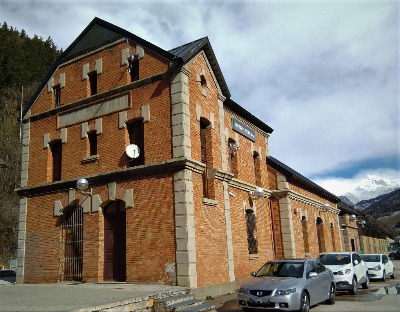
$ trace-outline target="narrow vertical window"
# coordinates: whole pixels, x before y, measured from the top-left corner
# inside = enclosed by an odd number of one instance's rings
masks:
[[[61,179],[61,175],[62,155],[62,145],[61,140],[59,140],[49,145],[50,146],[53,160],[52,165],[53,165],[52,176],[52,180],[53,182],[62,180]]]
[[[130,159],[129,162],[128,166],[131,167],[140,165],[144,165],[144,124],[142,120],[137,120],[137,121],[127,124],[127,128],[129,136],[129,140],[130,144],[134,144],[138,146],[140,151],[139,156],[136,158]]]
[[[208,198],[208,191],[207,170],[207,145],[206,130],[207,126],[204,122],[200,122],[200,132],[201,152],[201,162],[205,164],[206,166],[202,176],[203,182],[203,197]]]
[[[302,216],[302,232],[303,236],[304,250],[305,254],[309,253],[310,251],[309,247],[308,234],[307,225],[307,221],[305,216]],[[307,255],[304,256],[307,257]]]
[[[97,133],[96,131],[92,131],[88,133],[88,136],[90,148],[90,156],[97,155],[97,146],[98,142],[97,137]]]
[[[238,178],[237,161],[238,144],[233,140],[231,139],[228,140],[229,156],[229,160],[230,172],[233,173],[235,178]]]
[[[246,212],[246,217],[247,233],[247,237],[249,254],[257,254],[258,250],[257,234],[256,225],[256,217],[253,211],[254,210],[247,209]]]
[[[60,106],[61,104],[61,86],[59,85],[57,85],[53,87],[54,100],[54,104],[56,108]]]
[[[93,95],[97,94],[97,72],[95,71],[88,74],[90,86],[90,90],[92,96]]]
[[[253,156],[254,171],[255,183],[257,185],[261,185],[261,172],[260,163],[261,163],[259,155],[256,151],[255,153],[254,151]]]
[[[131,81],[132,82],[139,80],[139,59],[135,57],[134,58],[129,60],[129,70]]]

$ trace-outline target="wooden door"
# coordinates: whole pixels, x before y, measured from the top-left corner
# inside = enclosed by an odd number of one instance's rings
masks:
[[[119,201],[112,203],[105,207],[104,212],[104,281],[117,281],[122,282],[126,281],[126,217],[125,208],[123,202]]]

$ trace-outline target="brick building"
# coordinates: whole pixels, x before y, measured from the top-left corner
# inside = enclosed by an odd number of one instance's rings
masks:
[[[314,257],[319,251],[340,250],[336,198],[311,182],[269,157],[268,138],[274,130],[230,99],[230,93],[208,38],[202,38],[169,51],[164,50],[116,26],[95,18],[72,44],[58,59],[23,114],[23,147],[20,195],[20,210],[17,281],[27,283],[53,282],[71,280],[100,282],[110,280],[143,283],[157,283],[185,286],[218,294],[234,288],[236,282],[272,258]],[[77,180],[83,178],[89,183],[88,189],[77,190]]]

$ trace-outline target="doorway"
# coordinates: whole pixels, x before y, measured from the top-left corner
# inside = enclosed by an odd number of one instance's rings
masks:
[[[61,242],[63,245],[64,253],[64,257],[62,261],[64,267],[63,270],[63,281],[82,281],[83,255],[83,210],[82,206],[75,206],[73,207],[68,207],[63,215],[61,226],[62,237]]]
[[[103,208],[104,216],[104,281],[111,281],[126,282],[126,218],[125,203],[122,201],[113,201]]]

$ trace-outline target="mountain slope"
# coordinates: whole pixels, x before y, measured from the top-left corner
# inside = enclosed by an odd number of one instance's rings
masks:
[[[387,194],[376,197],[367,201],[365,200],[357,203],[356,208],[364,211],[363,212],[376,218],[388,216],[400,210],[400,188],[394,191]]]
[[[367,175],[360,181],[352,191],[343,195],[346,197],[353,203],[357,203],[364,200],[368,200],[391,192],[399,188],[400,188],[400,179],[392,179],[382,178],[375,175]]]

